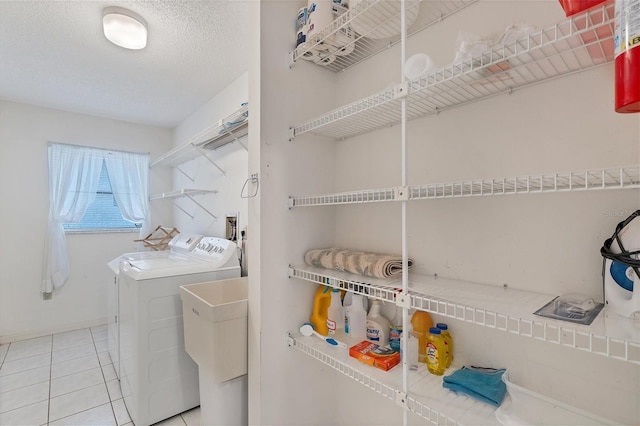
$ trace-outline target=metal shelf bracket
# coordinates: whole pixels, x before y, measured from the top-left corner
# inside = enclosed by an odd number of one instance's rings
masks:
[[[408,402],[407,393],[396,389],[395,394],[395,400],[396,404],[402,407],[402,408],[409,409]]]
[[[399,201],[408,201],[409,199],[410,191],[408,186],[404,186],[400,187],[396,187],[392,190],[394,190],[394,200]]]

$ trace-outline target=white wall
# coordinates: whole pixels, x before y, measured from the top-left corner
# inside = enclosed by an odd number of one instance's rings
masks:
[[[280,337],[288,330],[295,331],[310,312],[314,285],[286,278],[285,264],[300,262],[306,249],[331,245],[395,253],[401,253],[400,204],[390,203],[299,209],[287,213],[282,207],[289,195],[304,195],[400,185],[400,130],[397,126],[338,142],[307,134],[287,143],[286,128],[343,104],[367,96],[400,81],[399,46],[389,49],[345,73],[331,74],[302,63],[286,70],[290,17],[302,3],[262,2],[259,20],[261,36],[259,78],[261,132],[260,151],[261,195],[249,208],[259,210],[261,229],[260,271],[249,301],[260,308],[261,327],[249,344],[260,345],[261,356],[251,371],[260,375],[251,396],[261,412],[254,424],[322,423],[333,424],[402,424],[402,416],[397,407],[360,385],[347,384],[343,376],[284,346]],[[409,185],[632,165],[640,163],[640,116],[613,113],[613,65],[605,66],[409,122]],[[577,291],[602,299],[599,248],[624,213],[640,208],[640,190],[592,192],[409,202],[408,222],[409,254],[416,262],[418,272],[548,293],[554,295]],[[455,339],[458,363],[511,368],[516,383],[622,423],[636,423],[640,413],[637,403],[640,374],[636,365],[449,320]],[[525,22],[544,28],[565,18],[556,1],[482,1],[411,39],[407,53],[428,52],[440,67],[454,60],[456,34],[462,29],[482,36],[505,29],[509,24]],[[425,420],[410,418],[411,423],[423,424]],[[332,413],[316,412],[319,405]]]
[[[182,164],[181,169],[195,179],[192,181],[177,169],[173,174],[173,184],[169,183],[165,190],[184,188],[211,189],[217,190],[217,194],[196,195],[198,201],[217,217],[217,221],[202,209],[187,199],[179,199],[174,202],[195,217],[190,217],[178,209],[173,208],[175,224],[181,232],[197,233],[225,238],[225,215],[232,213],[239,214],[238,233],[247,226],[247,200],[240,197],[241,188],[248,175],[248,154],[246,149],[237,141],[215,150],[207,151],[207,155],[225,172],[226,176],[204,158],[200,157]],[[182,145],[209,127],[236,111],[242,103],[248,101],[248,73],[245,72],[200,108],[184,120],[174,129],[173,142],[175,146]],[[243,137],[240,141],[248,147],[247,138]],[[251,104],[248,109],[251,115]]]
[[[333,164],[334,143],[330,141],[288,142],[288,128],[295,123],[331,107],[334,101],[333,74],[304,63],[289,69],[287,58],[295,38],[293,25],[296,12],[306,2],[275,1],[254,3],[251,24],[254,50],[250,71],[250,105],[259,100],[258,118],[250,123],[250,173],[259,172],[260,190],[259,196],[250,200],[249,293],[249,409],[251,424],[280,425],[335,424],[333,402],[338,396],[324,367],[285,345],[287,332],[297,330],[309,317],[315,287],[287,278],[288,263],[300,263],[305,250],[316,244],[328,244],[332,239],[335,213],[330,209],[311,209],[306,216],[287,209],[287,196],[328,191],[331,187],[336,170]]]
[[[171,148],[171,130],[140,125],[2,101],[0,105],[0,194],[2,198],[0,213],[0,342],[4,342],[104,323],[107,315],[107,286],[113,278],[105,263],[124,252],[136,250],[132,239],[138,238],[138,233],[67,234],[71,273],[67,284],[49,300],[42,300],[40,289],[43,250],[48,214],[48,179],[47,142],[56,142],[150,153],[152,158]],[[167,209],[152,203],[152,224],[171,225]],[[155,171],[150,174],[150,191],[159,191],[157,180],[167,180],[166,172]]]

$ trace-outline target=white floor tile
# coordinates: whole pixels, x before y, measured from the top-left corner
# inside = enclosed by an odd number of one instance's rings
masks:
[[[116,426],[116,422],[111,404],[106,404],[87,410],[78,413],[49,423],[50,426]]]
[[[50,422],[108,403],[109,399],[105,383],[101,384],[52,398],[50,399],[49,418]]]
[[[45,354],[37,355],[12,361],[5,361],[0,368],[0,377],[44,366],[50,365],[51,358],[51,354],[47,353]]]
[[[102,352],[98,354],[99,362],[100,360],[100,365],[105,366],[113,363],[110,356],[108,352]]]
[[[12,348],[16,349],[19,348],[24,348],[33,346],[37,346],[43,344],[47,344],[45,343],[51,344],[52,340],[52,335],[47,335],[49,336],[44,336],[36,338],[29,339],[13,342],[10,344]]]
[[[19,408],[39,402],[48,400],[49,396],[49,381],[23,387],[11,391],[0,393],[0,413],[11,411]]]
[[[131,420],[125,405],[123,399],[118,399],[120,400],[112,401],[112,404],[116,419],[118,425],[120,426],[131,422]]]
[[[197,407],[193,409],[183,413],[181,415],[187,426],[201,426],[201,417],[200,415],[201,411],[200,407]]]
[[[52,379],[51,384],[51,398],[58,396],[103,383],[104,381],[101,369],[99,367],[88,370]]]
[[[183,420],[180,415],[178,415],[162,421],[155,424],[155,426],[186,426],[184,421]]]
[[[96,350],[94,344],[90,342],[90,344],[83,345],[61,350],[54,350],[52,354],[52,363],[54,364],[94,354],[96,354]]]
[[[46,366],[40,367],[0,377],[0,393],[6,392],[23,387],[47,381],[48,382],[50,378],[50,366]]]
[[[83,345],[93,343],[93,341],[90,330],[88,328],[86,329],[76,330],[74,331],[63,333],[53,335],[53,350],[55,351]]]
[[[117,378],[116,372],[113,364],[109,364],[109,365],[102,366],[102,370],[104,378],[105,381],[108,382]]]
[[[0,414],[0,425],[5,426],[43,425],[47,423],[48,409],[48,401],[43,401],[35,404],[25,406],[21,408],[3,413]]]
[[[120,382],[117,380],[111,380],[106,383],[108,391],[110,398],[111,401],[114,401],[123,398],[123,397],[120,386]]]
[[[8,343],[6,344],[0,344],[0,364],[1,364],[9,348],[9,344]]]
[[[108,351],[108,340],[102,340],[98,341],[95,341],[94,343],[96,350],[97,353],[105,352]]]
[[[28,345],[24,346],[19,346],[11,344],[8,350],[5,358],[5,362],[12,361],[20,359],[37,355],[46,354],[51,352],[51,341],[42,341],[41,343]]]
[[[97,355],[91,355],[51,365],[51,375],[52,379],[75,373],[92,369],[100,366]]]
[[[103,326],[102,326],[91,328],[91,332],[93,339],[94,342],[103,341],[108,339],[108,335],[107,326],[105,325]]]

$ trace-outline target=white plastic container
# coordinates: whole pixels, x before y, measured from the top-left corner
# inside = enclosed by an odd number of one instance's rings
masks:
[[[356,294],[351,295],[352,301],[346,314],[349,324],[348,335],[354,339],[361,341],[367,339],[367,313],[364,306],[365,299],[362,295]]]
[[[185,345],[186,351],[198,365],[200,389],[201,424],[214,425],[244,425],[248,424],[247,397],[247,365],[248,355],[247,348],[248,278],[238,278],[181,286],[180,291],[183,306]]]
[[[380,301],[374,300],[371,305],[370,311],[367,317],[367,340],[376,343],[381,346],[388,346],[389,342],[389,329],[390,325],[389,320],[380,313]]]
[[[340,290],[334,288],[331,293],[331,302],[328,310],[327,325],[329,334],[335,334],[339,330],[343,330],[345,327],[345,316],[340,295]]]

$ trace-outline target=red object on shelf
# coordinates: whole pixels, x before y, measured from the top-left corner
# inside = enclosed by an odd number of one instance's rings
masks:
[[[566,16],[568,17],[586,10],[599,4],[603,3],[608,0],[559,0],[559,2],[565,12]]]
[[[640,112],[640,0],[617,0],[616,4],[615,41],[615,111],[619,113],[635,113]]]

